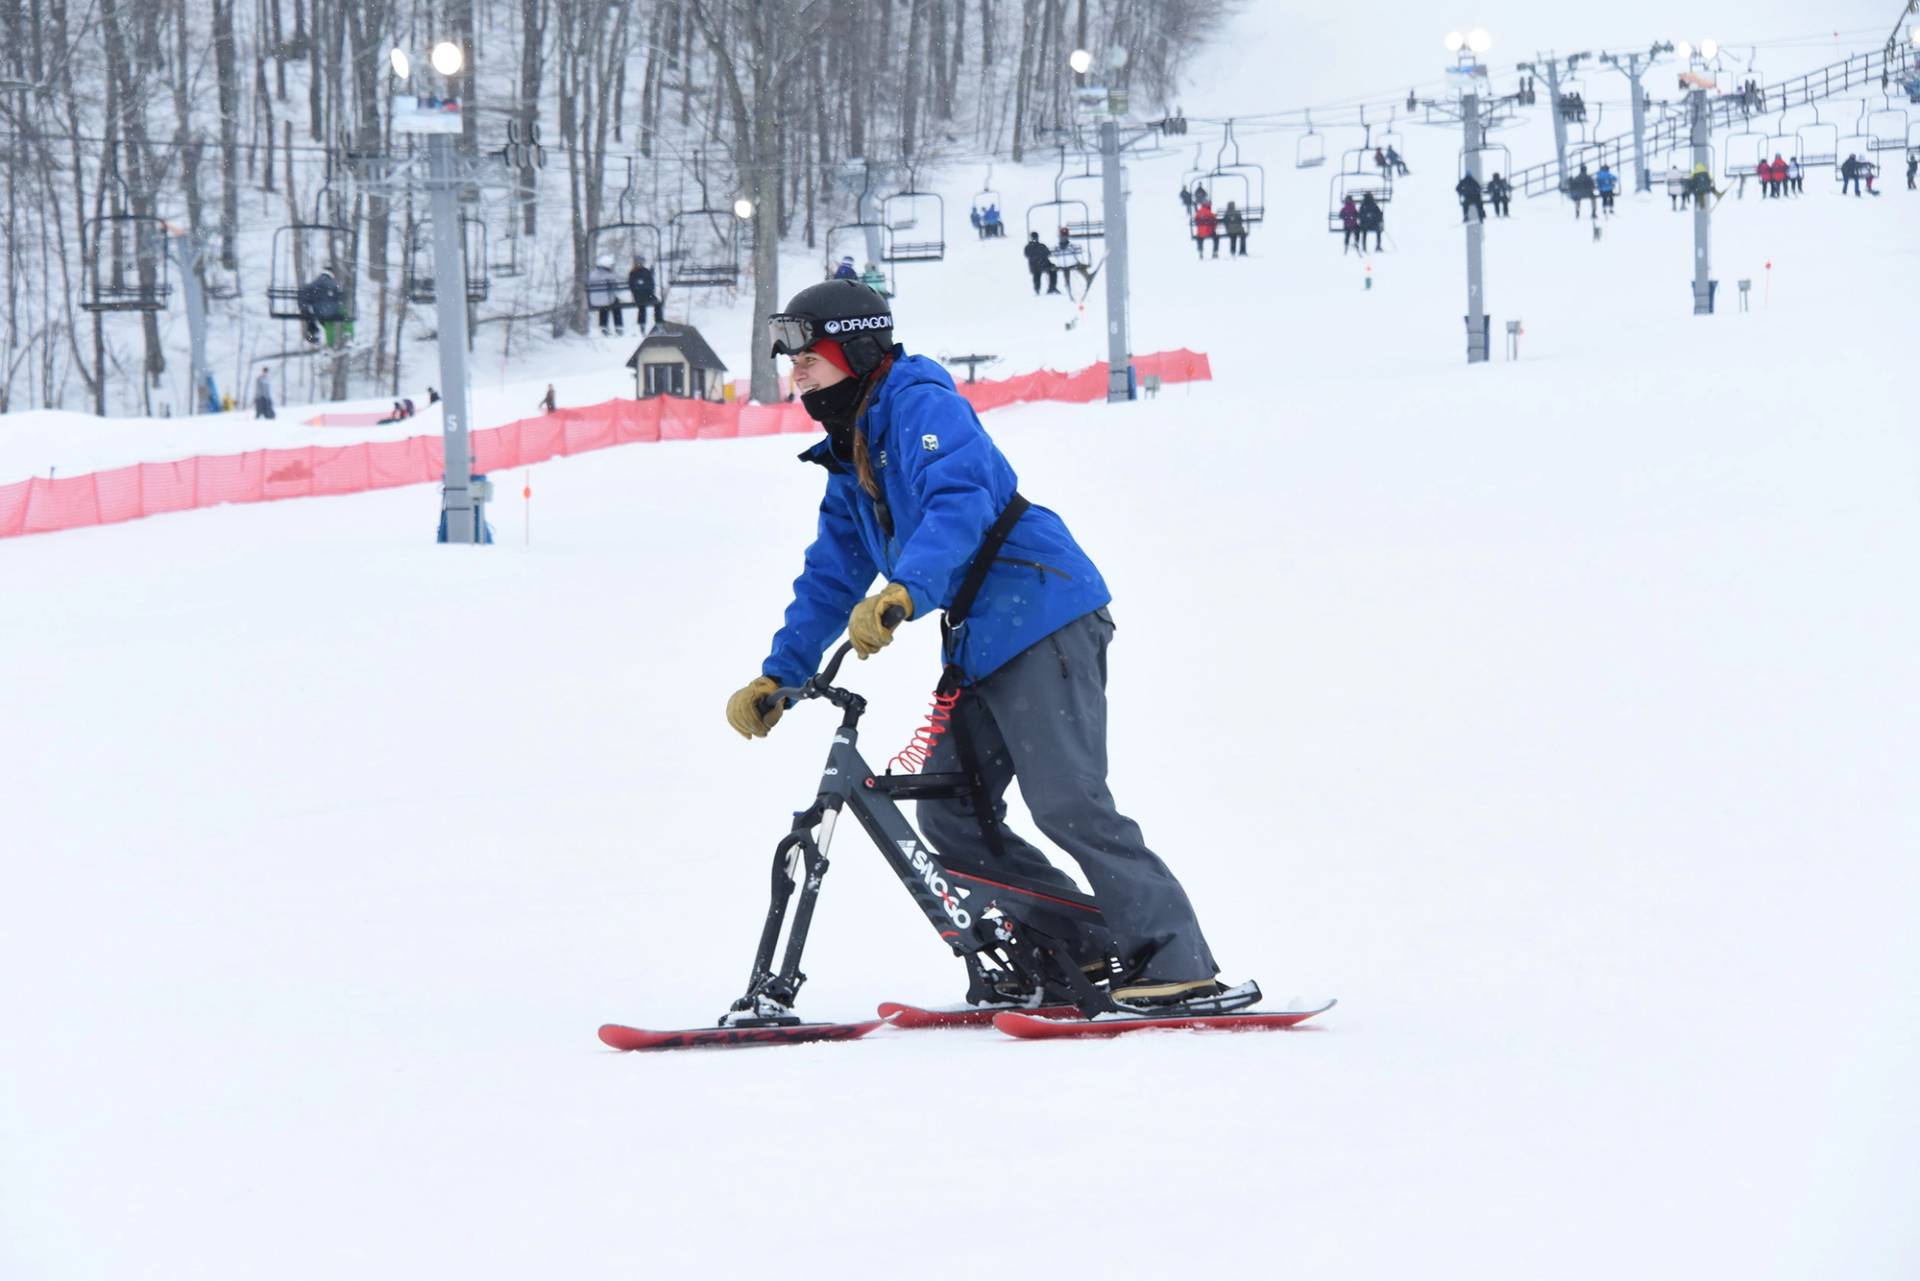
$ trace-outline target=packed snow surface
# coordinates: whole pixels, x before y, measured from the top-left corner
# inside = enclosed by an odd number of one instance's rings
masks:
[[[1487,238],[1490,313],[1526,322],[1520,359],[1467,369],[1451,134],[1413,132],[1386,253],[1359,262],[1323,230],[1327,171],[1293,171],[1290,137],[1270,142],[1268,211],[1247,260],[1195,262],[1174,190],[1192,147],[1132,163],[1135,350],[1207,349],[1217,380],[1120,407],[1032,405],[986,419],[1032,499],[1060,511],[1114,587],[1112,788],[1189,889],[1229,978],[1341,1004],[1301,1032],[1027,1045],[982,1028],[757,1051],[623,1057],[598,1046],[597,1024],[709,1025],[741,990],[764,910],[772,846],[810,797],[837,715],[812,704],[749,745],[723,724],[724,698],[756,673],[811,529],[821,477],[792,460],[800,438],[634,446],[500,479],[492,549],[435,547],[432,488],[211,510],[0,543],[5,900],[0,965],[0,1275],[12,1280],[666,1276],[881,1277],[990,1270],[1028,1277],[1900,1279],[1920,1269],[1912,1196],[1920,1045],[1920,819],[1913,709],[1920,704],[1920,508],[1911,365],[1918,195],[1842,200],[1819,172],[1800,201],[1727,200],[1713,224],[1721,314],[1690,316],[1691,221],[1631,196],[1597,244],[1563,204],[1523,201]],[[1017,257],[1020,217],[1052,173],[1000,167],[1016,237],[982,245],[963,222],[974,173],[951,178],[948,263],[903,281],[899,336],[916,350],[994,352],[1007,372],[1104,356],[1101,309],[1032,296]],[[855,825],[842,825],[812,936],[802,1012],[857,1019],[883,999],[949,1003],[963,978]],[[92,433],[72,467],[231,449],[251,428],[234,420],[0,430],[4,480],[45,471],[47,451]],[[861,745],[876,766],[909,738],[938,673],[934,628],[920,622],[845,678],[872,699]],[[618,392],[628,349],[585,342],[563,404]],[[482,390],[481,426],[530,413],[556,363]],[[743,312],[709,323],[744,370]]]

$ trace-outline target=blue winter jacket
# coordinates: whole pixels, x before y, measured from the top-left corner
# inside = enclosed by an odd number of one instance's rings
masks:
[[[1600,193],[1607,194],[1615,192],[1618,188],[1619,182],[1617,175],[1609,169],[1603,168],[1596,177],[1596,187]]]
[[[886,535],[875,503],[860,487],[850,460],[841,460],[825,438],[800,456],[829,470],[814,541],[762,673],[794,686],[816,672],[822,656],[879,575],[908,588],[917,622],[949,606],[989,529],[1016,490],[1016,475],[939,363],[894,348],[895,363],[861,419],[874,472],[892,520],[893,534]],[[988,573],[947,658],[961,667],[966,684],[982,680],[1018,653],[1111,599],[1103,578],[1054,512],[1034,504],[1018,520]]]

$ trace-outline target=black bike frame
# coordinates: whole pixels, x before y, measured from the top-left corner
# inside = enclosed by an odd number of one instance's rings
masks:
[[[843,645],[830,664],[799,688],[782,688],[761,702],[825,698],[843,710],[813,804],[799,815],[774,852],[770,904],[746,994],[733,1004],[732,1024],[793,1022],[792,1006],[805,977],[799,968],[838,819],[851,810],[943,942],[968,961],[970,1002],[1005,1000],[1004,989],[1064,992],[1089,1015],[1114,1008],[1080,969],[1071,949],[1022,920],[1022,901],[1086,914],[1093,925],[1100,922],[1100,908],[1090,895],[1021,883],[1015,876],[992,877],[948,866],[927,844],[899,808],[899,801],[980,797],[978,780],[968,774],[875,775],[857,751],[858,723],[867,706],[863,697],[830,684],[850,645]],[[793,910],[785,951],[777,970],[772,963],[790,906]]]

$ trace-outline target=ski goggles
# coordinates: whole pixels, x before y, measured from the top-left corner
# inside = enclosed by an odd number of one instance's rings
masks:
[[[771,346],[771,354],[775,356],[793,356],[808,350],[821,336],[810,318],[786,314],[775,314],[768,318],[768,335]]]

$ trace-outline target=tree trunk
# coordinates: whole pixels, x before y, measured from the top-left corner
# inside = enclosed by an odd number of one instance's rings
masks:
[[[1022,34],[1019,66],[1016,78],[1011,157],[1015,163],[1022,163],[1028,128],[1034,46],[1040,0],[1023,0]]]
[[[229,272],[237,270],[238,201],[240,178],[238,147],[238,135],[240,119],[234,24],[234,0],[211,0],[213,40],[218,91],[222,189],[220,228],[222,266]]]
[[[522,0],[522,43],[520,75],[521,142],[529,147],[533,145],[533,133],[540,117],[540,100],[545,62],[545,34],[550,11],[547,0]],[[537,236],[537,210],[538,170],[530,163],[521,169],[519,177],[523,235],[529,238]]]
[[[901,154],[903,159],[910,162],[915,158],[922,60],[918,52],[926,16],[927,0],[911,0],[905,60],[906,81],[902,101]]]

